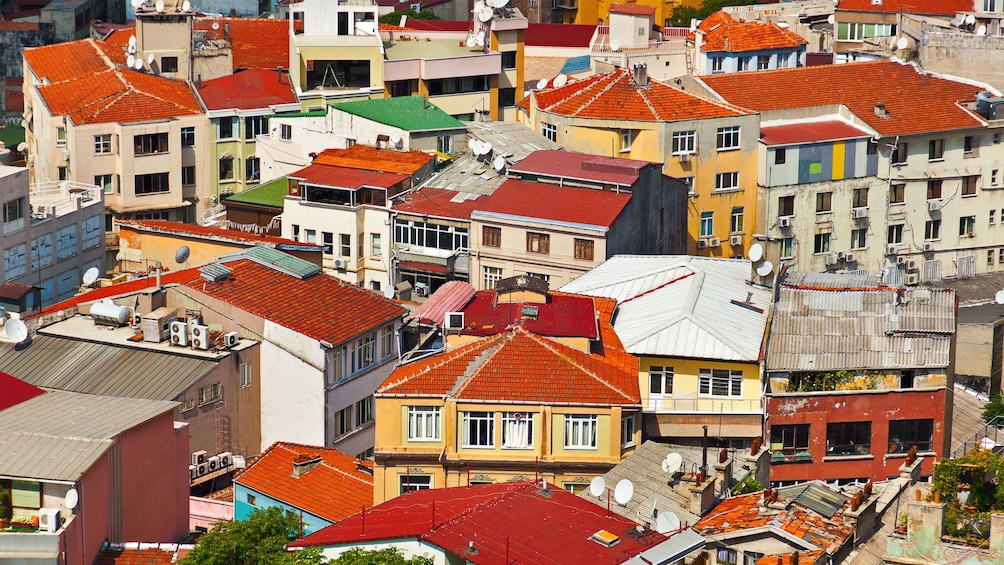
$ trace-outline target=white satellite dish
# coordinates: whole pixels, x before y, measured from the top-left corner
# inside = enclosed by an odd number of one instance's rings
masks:
[[[472,154],[476,156],[480,154],[480,147],[481,141],[477,139],[472,138],[469,143],[469,146]]]
[[[662,468],[664,472],[671,474],[676,473],[681,467],[683,463],[683,458],[679,453],[671,452],[664,459],[662,463]]]
[[[481,155],[487,155],[491,153],[492,151],[492,146],[490,142],[483,142],[481,145]]]
[[[545,77],[544,79],[540,79],[536,84],[536,89],[538,90],[542,89],[546,87],[548,83],[548,81]]]
[[[165,5],[164,0],[157,0],[155,4],[155,8],[158,13],[162,13],[164,11]]]
[[[971,25],[975,23],[976,21],[974,14],[970,14],[966,16],[965,21],[966,24]]]
[[[472,150],[473,151],[478,141],[477,139],[472,137],[471,139],[470,137],[467,143],[468,149]]]
[[[670,511],[666,511],[659,514],[656,521],[656,531],[661,534],[664,534],[678,530],[681,524],[677,515]]]
[[[835,16],[834,14],[830,14],[827,19],[828,24],[833,25],[835,22]]]
[[[97,279],[100,273],[98,267],[92,267],[86,270],[82,278],[82,281],[84,285],[88,286],[94,283]]]
[[[131,54],[128,54],[126,62],[128,67],[133,68],[135,64],[136,60],[135,56]]]
[[[151,53],[147,55],[147,62],[150,66],[154,63],[155,59],[155,54]]]
[[[563,86],[567,83],[567,76],[563,74],[559,74],[554,78],[553,83],[554,87],[559,88]]]
[[[215,20],[212,24],[212,29],[217,30],[220,28],[219,22],[215,22]]]
[[[774,267],[772,261],[765,261],[757,267],[756,272],[759,276],[765,277],[769,275],[773,272]]]
[[[22,152],[22,153],[26,151],[28,146],[27,146],[26,142],[21,142],[16,146],[17,151]]]
[[[494,0],[484,0],[481,2],[482,8],[486,6],[492,8],[490,7],[494,7]],[[477,12],[481,10],[476,7]]]
[[[137,43],[136,36],[134,35],[129,37],[128,42],[128,47],[133,48],[133,49],[136,47]],[[144,3],[143,2],[138,0],[133,0],[134,7],[137,2],[138,1],[140,6]]]
[[[4,327],[4,331],[7,338],[17,343],[23,343],[28,337],[28,330],[26,325],[20,319],[12,318],[5,323]]]
[[[391,135],[391,141],[395,146],[401,144],[403,140],[403,139],[402,135],[398,132],[396,132]]]
[[[185,0],[182,4],[182,10],[187,12],[191,10],[191,4],[189,0]]]
[[[748,253],[748,256],[751,261],[755,263],[760,261],[763,257],[763,249],[762,245],[758,243],[755,243],[750,246]]]
[[[896,42],[896,47],[901,50],[906,48],[908,46],[908,42],[907,38],[903,37],[900,37]]]
[[[509,0],[495,0],[495,4],[494,8],[499,9],[503,8],[508,4]]]
[[[625,506],[632,499],[634,492],[634,484],[628,479],[622,479],[617,484],[614,491],[614,500],[618,505]]]
[[[67,492],[64,499],[64,505],[69,509],[74,509],[77,505],[79,501],[79,496],[77,490],[74,488],[70,488]]]
[[[982,36],[986,35],[987,29],[985,25],[980,25],[977,29],[975,33],[978,36]]]
[[[606,484],[604,478],[600,476],[596,476],[598,477],[594,477],[590,483],[589,490],[591,495],[598,498],[605,492],[606,488]]]
[[[477,13],[477,17],[479,21],[483,22],[487,22],[491,20],[493,15],[493,12],[491,8],[487,6],[485,6]]]
[[[484,47],[485,43],[485,41],[484,36],[480,34],[476,36],[476,45],[479,47]]]
[[[470,48],[475,47],[477,43],[477,39],[475,36],[471,35],[472,36],[468,36],[466,42],[466,46]]]
[[[620,42],[619,38],[612,38],[610,41],[610,46],[611,50],[615,52],[619,50],[621,45],[620,46]]]
[[[1004,289],[1000,289],[995,295],[995,300],[997,304],[1004,304]]]
[[[183,245],[176,251],[175,258],[176,264],[183,264],[189,259],[190,255],[190,247]]]
[[[493,161],[493,166],[496,171],[501,172],[504,168],[506,163],[503,156],[499,155]]]
[[[476,15],[476,13],[480,13],[481,11],[485,6],[486,5],[484,1],[480,0],[479,0],[475,3],[473,11]]]
[[[137,70],[142,70],[143,66],[143,63],[142,58],[136,57],[134,59],[134,63],[133,68]]]

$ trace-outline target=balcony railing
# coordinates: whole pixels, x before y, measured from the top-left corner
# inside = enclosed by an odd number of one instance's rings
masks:
[[[659,413],[702,413],[725,414],[762,414],[761,399],[703,397],[695,398],[677,398],[647,397],[643,399],[645,411]]]

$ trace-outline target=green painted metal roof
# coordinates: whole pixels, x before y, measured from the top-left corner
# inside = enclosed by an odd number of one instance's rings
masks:
[[[337,109],[373,121],[408,131],[419,131],[449,129],[464,129],[465,125],[433,104],[425,101],[423,97],[417,96],[402,97],[346,102],[333,105]]]
[[[8,149],[15,150],[18,144],[25,141],[25,129],[19,125],[10,124],[0,128],[0,141],[2,141]]]
[[[282,209],[284,199],[288,191],[288,183],[286,177],[281,177],[250,189],[245,190],[228,198],[225,202],[233,202],[275,207]]]
[[[317,265],[275,249],[262,246],[256,246],[222,257],[221,261],[228,257],[246,257],[256,262],[273,268],[302,280],[318,273],[322,270]]]

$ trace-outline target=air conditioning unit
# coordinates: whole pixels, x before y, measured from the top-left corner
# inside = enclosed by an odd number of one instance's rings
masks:
[[[848,252],[844,255],[844,261],[847,263],[856,263],[856,256],[854,253]]]
[[[235,347],[238,343],[239,339],[239,335],[238,332],[228,332],[223,335],[223,343],[224,347],[229,348]]]
[[[788,216],[778,218],[778,224],[780,228],[790,228],[792,225],[792,217]]]
[[[204,350],[208,350],[210,346],[209,333],[209,327],[202,325],[193,325],[191,340],[192,342],[192,347]]]
[[[825,256],[825,264],[828,266],[836,265],[839,261],[838,255],[834,253],[830,253]]]
[[[733,246],[738,246],[742,245],[742,236],[740,235],[732,235],[734,236],[730,236],[730,245]]]
[[[181,321],[174,321],[170,323],[170,341],[171,345],[186,347],[188,344],[188,327],[186,323]]]
[[[929,211],[933,212],[936,211],[940,211],[942,203],[940,199],[931,199],[927,201]]]
[[[217,456],[213,456],[209,458],[208,463],[209,472],[217,471],[220,467],[220,458],[217,454]]]
[[[934,243],[932,242],[924,242],[923,245],[923,252],[927,253],[935,251],[934,250]]]
[[[679,158],[679,162],[684,163],[688,163],[690,160],[690,154],[688,153],[683,153],[678,156]]]
[[[346,270],[347,266],[347,262],[343,259],[335,259],[334,261],[334,265],[335,269],[340,270]]]
[[[427,283],[421,281],[417,281],[414,286],[414,290],[417,296],[423,297],[428,296],[428,287]]]
[[[698,248],[707,248],[708,246],[708,240],[704,239],[698,239],[697,244]]]
[[[889,244],[891,245],[887,245],[885,254],[888,256],[894,256],[898,254],[898,246],[894,244]]]
[[[907,264],[909,260],[907,257],[903,256],[898,256],[896,259],[896,264],[902,266],[906,265]]]
[[[915,259],[909,259],[911,260],[907,261],[906,266],[907,270],[914,271],[918,270],[919,266],[919,262]]]
[[[838,261],[839,260],[844,260],[846,256],[846,252],[844,251],[839,251],[836,253]]]
[[[852,209],[852,215],[853,219],[863,219],[867,218],[868,214],[868,209],[865,207],[858,207]]]
[[[60,508],[39,508],[39,531],[51,533],[58,531],[60,524]]]
[[[465,328],[464,316],[464,312],[448,312],[445,317],[445,329],[450,330],[461,330]]]
[[[203,462],[205,463],[200,463],[197,467],[197,476],[201,476],[206,474],[208,471],[208,463]]]
[[[197,316],[189,316],[186,321],[188,331],[188,335],[191,336],[193,331],[194,327],[198,325],[202,325],[201,317]]]
[[[207,455],[207,451],[203,450],[192,452],[192,465],[198,465],[204,463]]]
[[[708,240],[708,243],[709,247],[719,247],[721,242],[720,243],[720,239],[716,237],[713,237]]]
[[[233,457],[231,452],[223,452],[219,454],[220,467],[224,469],[229,468],[233,463]]]
[[[195,465],[190,465],[189,468],[190,477],[190,481],[197,477],[197,466]]]
[[[70,157],[70,155],[69,151],[64,149],[63,151],[62,149],[62,160],[65,161],[69,161]]]
[[[917,285],[920,281],[920,277],[918,273],[907,273],[904,280],[906,285]]]

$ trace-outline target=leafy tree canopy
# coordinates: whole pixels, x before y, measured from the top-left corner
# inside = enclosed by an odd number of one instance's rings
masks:
[[[441,18],[437,16],[429,10],[423,10],[419,12],[409,9],[405,10],[399,10],[384,15],[379,18],[379,23],[390,25],[399,25],[400,23],[401,16],[407,16],[410,21],[410,19],[423,20],[441,20]]]
[[[285,549],[285,545],[296,538],[300,528],[299,518],[294,514],[285,512],[280,507],[270,507],[266,509],[255,509],[246,520],[217,523],[213,530],[202,536],[191,552],[178,563],[182,565],[243,565],[253,563],[261,565],[320,565],[326,562],[319,547],[290,552]]]
[[[360,548],[354,548],[342,554],[335,560],[330,563],[333,565],[433,565],[433,558],[425,556],[418,556],[406,559],[399,548],[391,547],[377,550],[364,550]]]

